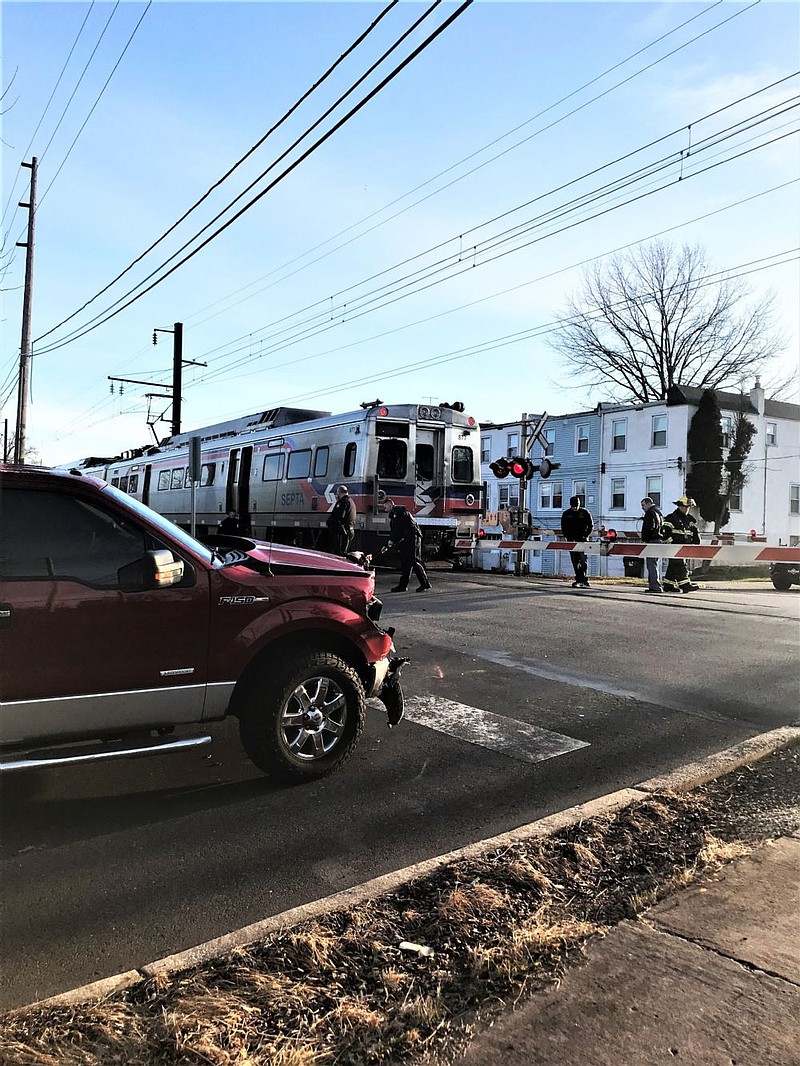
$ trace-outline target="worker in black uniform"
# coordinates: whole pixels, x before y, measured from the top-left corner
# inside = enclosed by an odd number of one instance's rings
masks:
[[[398,584],[389,591],[394,593],[407,591],[412,568],[419,583],[416,592],[423,592],[430,589],[431,585],[422,561],[422,533],[415,519],[405,507],[395,505],[389,513],[390,525],[390,547],[399,552],[401,563],[401,572]]]
[[[593,531],[593,520],[589,511],[581,506],[580,497],[575,495],[570,498],[570,507],[563,512],[561,520],[561,533],[568,540],[579,542],[587,541]],[[570,555],[575,575],[575,580],[572,585],[573,588],[590,588],[587,576],[588,566],[587,553],[579,551],[571,551]]]
[[[354,537],[357,513],[355,503],[350,496],[347,486],[341,484],[337,490],[337,497],[336,502],[329,512],[326,523],[329,539],[329,551],[342,556],[346,555],[350,548]]]
[[[689,508],[695,502],[684,495],[674,502],[676,510],[663,519],[663,536],[666,543],[684,545],[701,543],[695,518],[689,514]],[[670,558],[663,582],[664,591],[686,593],[698,590],[700,586],[691,582],[685,559]]]

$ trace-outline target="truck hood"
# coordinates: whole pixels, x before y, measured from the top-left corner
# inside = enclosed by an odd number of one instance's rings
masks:
[[[204,539],[204,543],[223,555],[227,552],[243,553],[254,565],[254,569],[290,572],[315,572],[329,574],[339,574],[350,577],[365,576],[370,572],[363,567],[345,558],[323,552],[242,537],[224,536],[212,536]],[[242,565],[247,565],[246,560],[240,556]]]

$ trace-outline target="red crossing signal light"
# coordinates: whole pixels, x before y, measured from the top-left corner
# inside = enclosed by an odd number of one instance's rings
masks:
[[[509,461],[503,457],[489,464],[492,472],[496,478],[500,479],[508,477],[511,471]]]
[[[520,479],[525,478],[530,479],[535,471],[534,464],[527,458],[520,456],[515,456],[510,463],[510,471],[511,475]]]

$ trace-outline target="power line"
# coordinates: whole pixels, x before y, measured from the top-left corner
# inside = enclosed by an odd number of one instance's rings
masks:
[[[399,203],[404,199],[442,177],[451,171],[479,155],[574,96],[679,30],[718,5],[721,0],[716,4],[693,16],[624,59],[608,68],[603,72],[532,116],[528,119],[445,169],[382,207],[365,216],[357,222],[317,245],[283,264],[244,288],[248,288],[301,260],[321,248]],[[702,34],[686,42],[657,60],[641,68],[632,75],[617,83],[560,118],[555,122],[538,129],[532,134],[432,192],[385,219],[302,266],[252,294],[248,299],[283,281],[323,259],[391,221],[434,196],[458,183],[493,162],[555,126],[646,71],[723,25],[731,19],[739,16],[758,4],[760,0],[759,0],[711,27]],[[212,307],[244,290],[240,289],[210,306]]]
[[[51,351],[84,336],[120,313],[158,285],[197,254],[249,210],[355,115],[443,32],[472,4],[473,0],[465,0],[458,9],[451,15],[384,78],[359,102],[259,193],[249,201],[226,222],[218,228],[195,249],[179,261],[158,279],[112,312],[110,308],[91,319],[89,324],[75,331],[65,339],[45,349]],[[119,304],[140,287],[141,283],[110,306]],[[435,0],[433,7],[437,7],[442,0]],[[149,276],[161,269],[165,263]]]
[[[70,60],[86,25],[94,4],[94,0],[90,0],[89,6],[79,29],[44,108],[38,122],[22,155],[23,158],[27,158],[36,135],[48,111],[55,94],[61,82]],[[19,170],[13,183],[0,220],[0,226],[4,220],[15,191],[19,177]],[[11,226],[4,236],[7,238]]]
[[[219,187],[276,131],[280,128],[317,88],[324,83],[337,68],[366,38],[378,25],[383,18],[395,7],[399,0],[392,0],[387,6],[358,37],[298,99],[236,163],[232,166],[176,221],[110,282],[75,311],[42,335],[42,339],[73,318],[109,289],[163,241]]]
[[[487,238],[480,250],[478,243],[469,250],[469,255],[465,256],[459,251],[418,269],[413,273],[351,299],[349,303],[327,310],[327,299],[309,307],[324,305],[314,316],[293,325],[286,326],[266,339],[275,341],[272,346],[260,351],[257,356],[248,356],[233,367],[251,359],[262,358],[274,351],[329,330],[339,324],[339,315],[344,313],[345,307],[348,322],[398,299],[417,293],[431,286],[473,269],[477,265],[483,265],[519,250],[547,237],[562,233],[574,226],[626,205],[705,172],[720,164],[694,170],[660,184],[655,188],[628,199],[612,208],[608,208],[541,236],[535,236],[522,244],[499,251],[504,245],[525,237],[546,225],[557,222],[578,210],[599,202],[613,194],[624,192],[626,187],[643,178],[667,170],[684,154],[672,153],[658,161],[589,192],[564,205],[559,206],[508,231]],[[707,137],[705,147],[701,141],[693,151],[697,154],[718,142],[715,140],[724,134],[726,138],[735,135],[728,130]],[[288,330],[303,330],[301,334],[278,340]],[[229,365],[205,377],[210,378],[234,368]],[[404,287],[407,291],[412,285],[417,287],[401,296],[397,295]],[[738,124],[740,128],[753,120],[754,115]],[[366,283],[362,281],[343,292],[349,292]],[[289,315],[273,325],[278,325],[282,321],[295,316]],[[449,271],[446,278],[439,276],[445,271]],[[398,268],[394,267],[381,273],[387,273]],[[331,321],[333,317],[336,309],[336,322]],[[430,250],[435,250],[445,245],[441,244]],[[367,282],[380,275],[373,275]],[[320,324],[322,318],[329,320]]]
[[[67,161],[80,136],[105,92],[112,78],[119,66],[140,26],[151,6],[153,0],[147,0],[146,6],[130,35],[124,47],[94,102],[53,177],[40,198],[39,207],[45,198]]]

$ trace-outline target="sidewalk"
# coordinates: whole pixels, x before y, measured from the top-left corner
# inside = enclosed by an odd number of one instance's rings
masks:
[[[800,832],[765,846],[723,869],[713,880],[702,881],[651,908],[637,921],[625,921],[589,947],[585,963],[569,969],[560,986],[539,994],[519,1010],[502,1016],[493,1028],[476,1037],[456,1066],[652,1066],[677,1062],[695,1066],[797,1066],[800,1061]]]

